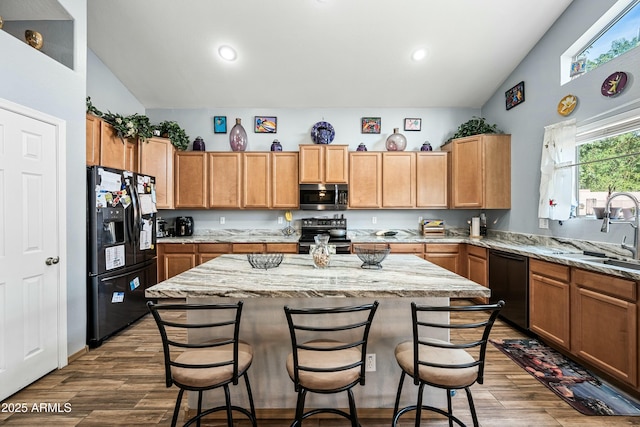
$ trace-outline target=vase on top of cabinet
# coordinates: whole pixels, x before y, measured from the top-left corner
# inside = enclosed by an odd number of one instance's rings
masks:
[[[236,123],[233,127],[230,132],[229,138],[230,144],[232,151],[246,151],[248,143],[247,133],[241,123],[241,119],[236,117]]]

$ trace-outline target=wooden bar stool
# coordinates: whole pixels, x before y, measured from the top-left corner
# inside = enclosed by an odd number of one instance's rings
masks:
[[[243,303],[227,304],[155,304],[150,301],[146,303],[157,324],[163,343],[166,386],[170,387],[175,384],[179,389],[172,420],[172,426],[176,425],[182,397],[185,390],[198,391],[198,406],[196,415],[183,425],[188,426],[195,422],[199,427],[201,418],[214,412],[226,411],[228,427],[233,426],[233,411],[237,411],[248,417],[253,427],[257,426],[254,403],[247,371],[251,365],[253,358],[253,348],[248,344],[239,340],[239,329]],[[244,378],[251,410],[231,404],[229,384],[237,385],[240,377]],[[202,411],[202,403],[203,391],[223,387],[225,404]],[[210,315],[206,320],[199,321],[189,320],[188,313],[199,311],[203,316]],[[205,337],[197,340],[188,336],[195,334]],[[184,314],[179,316],[179,312],[187,313],[186,320]]]
[[[396,426],[401,416],[407,412],[416,410],[415,426],[419,427],[422,409],[432,411],[448,417],[450,427],[456,422],[459,426],[465,426],[452,412],[451,395],[452,390],[465,389],[474,425],[479,426],[470,388],[475,382],[482,384],[485,361],[486,348],[490,331],[504,303],[500,300],[496,305],[452,306],[437,307],[411,304],[413,327],[413,339],[396,345],[395,357],[402,370],[395,403],[392,427]],[[427,385],[446,390],[448,411],[422,404],[424,386]],[[406,375],[412,377],[415,385],[419,386],[417,404],[398,409],[404,380]],[[426,317],[433,312],[460,313],[483,312],[483,320],[475,320],[460,323],[459,319],[449,319],[445,322],[432,321]],[[458,332],[461,338],[447,341],[430,338],[428,328],[435,328]]]
[[[300,427],[304,419],[320,413],[332,413],[350,419],[352,427],[359,427],[355,402],[352,389],[356,384],[365,385],[365,360],[369,330],[379,303],[378,302],[357,306],[343,307],[294,309],[287,306],[284,307],[292,342],[292,353],[287,357],[286,366],[289,375],[294,383],[297,394],[296,412],[292,427]],[[317,408],[304,412],[305,399],[308,392],[324,394],[332,394],[347,391],[349,406],[349,413],[335,408]]]

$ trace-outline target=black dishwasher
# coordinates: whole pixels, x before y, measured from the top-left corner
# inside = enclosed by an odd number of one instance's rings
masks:
[[[500,317],[517,326],[528,331],[529,315],[528,272],[528,257],[495,250],[489,250],[489,286],[491,290],[490,302],[494,303],[500,300],[505,301],[505,305],[500,313]]]

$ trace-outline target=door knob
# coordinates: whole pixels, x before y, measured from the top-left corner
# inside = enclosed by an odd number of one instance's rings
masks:
[[[47,264],[45,265],[50,265],[57,264],[59,261],[59,257],[48,257],[45,262]]]

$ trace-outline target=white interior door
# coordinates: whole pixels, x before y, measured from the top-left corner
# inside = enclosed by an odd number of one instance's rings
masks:
[[[59,131],[55,125],[3,107],[0,102],[0,400],[4,399],[59,366],[60,326],[59,312],[61,281],[59,213],[60,196],[58,184],[59,152]]]

